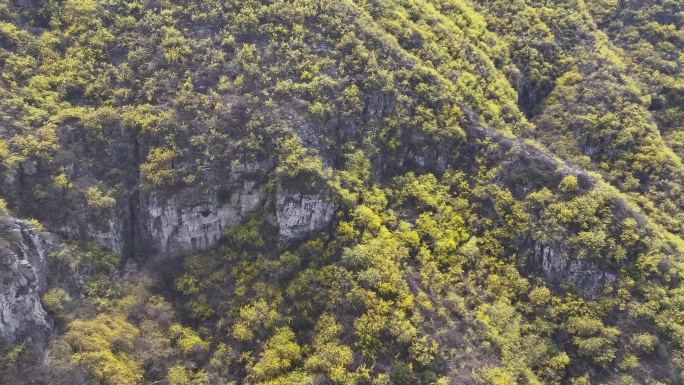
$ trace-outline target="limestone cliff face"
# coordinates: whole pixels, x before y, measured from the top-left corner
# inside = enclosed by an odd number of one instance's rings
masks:
[[[220,186],[213,186],[208,189],[202,190],[187,188],[168,198],[149,196],[141,199],[136,226],[136,253],[148,259],[157,261],[165,258],[179,256],[191,250],[203,250],[212,246],[222,238],[228,227],[237,225],[247,219],[250,214],[259,211],[279,229],[280,238],[285,244],[293,240],[302,239],[327,226],[332,220],[336,207],[328,193],[324,191],[312,194],[304,194],[295,190],[279,190],[275,194],[275,199],[269,196],[265,185],[256,180],[244,179],[230,185],[230,199],[226,202],[222,202],[218,199]],[[102,244],[114,250],[121,249],[121,245],[109,246],[108,236]]]
[[[116,208],[103,212],[101,216],[87,215],[73,216],[59,227],[58,232],[70,239],[95,238],[102,246],[123,256],[132,256],[141,261],[157,262],[164,259],[180,256],[192,250],[204,250],[212,246],[222,238],[228,228],[243,222],[254,213],[258,213],[273,226],[278,228],[281,241],[286,244],[294,240],[302,239],[329,225],[337,208],[328,190],[312,191],[310,186],[293,186],[283,187],[280,183],[270,190],[263,171],[270,166],[256,162],[244,164],[235,164],[223,175],[214,174],[206,175],[202,185],[167,190],[160,194],[154,191],[142,191],[120,199]]]
[[[534,252],[531,261],[535,270],[541,272],[544,278],[551,283],[557,283],[570,282],[583,291],[592,296],[599,294],[603,288],[614,283],[617,279],[617,275],[603,269],[595,262],[587,259],[567,258],[563,251],[562,247],[556,247],[548,245],[536,244],[534,247]]]
[[[0,221],[0,340],[8,343],[25,342],[41,349],[43,344],[51,334],[51,327],[47,318],[47,314],[41,305],[39,296],[46,287],[46,272],[49,253],[57,247],[57,241],[47,233],[40,233],[32,226],[26,222],[10,217],[2,217]]]
[[[246,219],[251,212],[265,204],[266,195],[264,186],[253,180],[242,180],[231,185],[230,198],[227,202],[219,202],[218,195],[219,185],[203,190],[187,188],[170,197],[163,198],[152,196],[146,196],[141,199],[136,226],[136,249],[138,254],[143,254],[154,260],[178,256],[190,250],[203,250],[215,244],[225,233],[229,226],[233,226]]]
[[[308,235],[324,228],[332,221],[333,215],[337,207],[328,193],[325,190],[317,194],[303,194],[297,191],[284,190],[278,192],[276,200],[276,215],[280,238],[285,242],[304,238]]]

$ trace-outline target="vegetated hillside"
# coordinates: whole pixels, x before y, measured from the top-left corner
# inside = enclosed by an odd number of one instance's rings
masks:
[[[42,303],[54,323],[50,340],[3,337],[0,382],[60,384],[479,384],[676,384],[684,381],[684,297],[682,293],[684,217],[682,189],[684,6],[678,1],[603,1],[327,0],[259,1],[157,0],[7,0],[0,2],[0,193],[13,215],[35,219],[66,242],[51,254]],[[12,281],[19,256],[2,265],[11,274],[0,284],[18,288]]]

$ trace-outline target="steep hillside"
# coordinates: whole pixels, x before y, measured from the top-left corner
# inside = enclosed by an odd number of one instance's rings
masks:
[[[14,258],[1,286],[42,294],[42,306],[30,298],[40,321],[19,333],[2,326],[22,314],[11,295],[0,298],[1,383],[102,384],[676,384],[684,381],[684,329],[682,284],[684,241],[682,81],[684,8],[676,1],[621,1],[311,0],[216,1],[200,0],[7,0],[0,3],[0,193],[13,215],[31,219],[62,240],[51,240],[44,284],[23,283]],[[6,219],[24,230],[24,221]]]

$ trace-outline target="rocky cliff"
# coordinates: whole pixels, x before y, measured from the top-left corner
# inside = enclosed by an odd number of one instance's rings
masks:
[[[0,342],[15,343],[24,342],[35,347],[41,352],[43,344],[49,337],[52,329],[46,312],[41,305],[40,296],[46,288],[46,274],[49,255],[58,245],[55,239],[48,233],[40,232],[32,225],[24,221],[11,217],[5,216],[0,219]]]
[[[122,199],[121,209],[108,211],[104,217],[95,218],[86,216],[75,217],[65,225],[58,228],[61,234],[72,239],[94,238],[103,246],[125,257],[134,257],[142,261],[157,261],[172,257],[178,257],[192,250],[205,250],[215,244],[225,233],[228,227],[241,223],[253,212],[260,211],[269,222],[279,230],[280,239],[284,244],[305,238],[329,225],[337,206],[328,190],[302,192],[297,188],[277,186],[274,191],[268,191],[264,178],[258,173],[260,165],[235,167],[224,179],[224,183],[200,187],[187,187],[179,189],[172,194],[160,195],[149,193],[133,194]]]

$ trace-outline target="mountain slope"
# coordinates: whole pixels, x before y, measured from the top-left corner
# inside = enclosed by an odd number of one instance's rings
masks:
[[[682,45],[677,3],[643,2],[398,0],[368,1],[66,1],[0,3],[1,194],[15,215],[35,218],[68,241],[53,257],[49,296],[42,300],[57,324],[47,364],[5,356],[3,378],[19,378],[29,369],[44,383],[245,383],[284,384],[343,383],[403,384],[424,383],[680,383],[684,329],[681,316],[682,182],[676,84],[682,58],[672,56]],[[657,63],[642,59],[648,50],[656,52]],[[667,75],[650,78],[654,65]],[[70,282],[83,275],[83,286]]]

